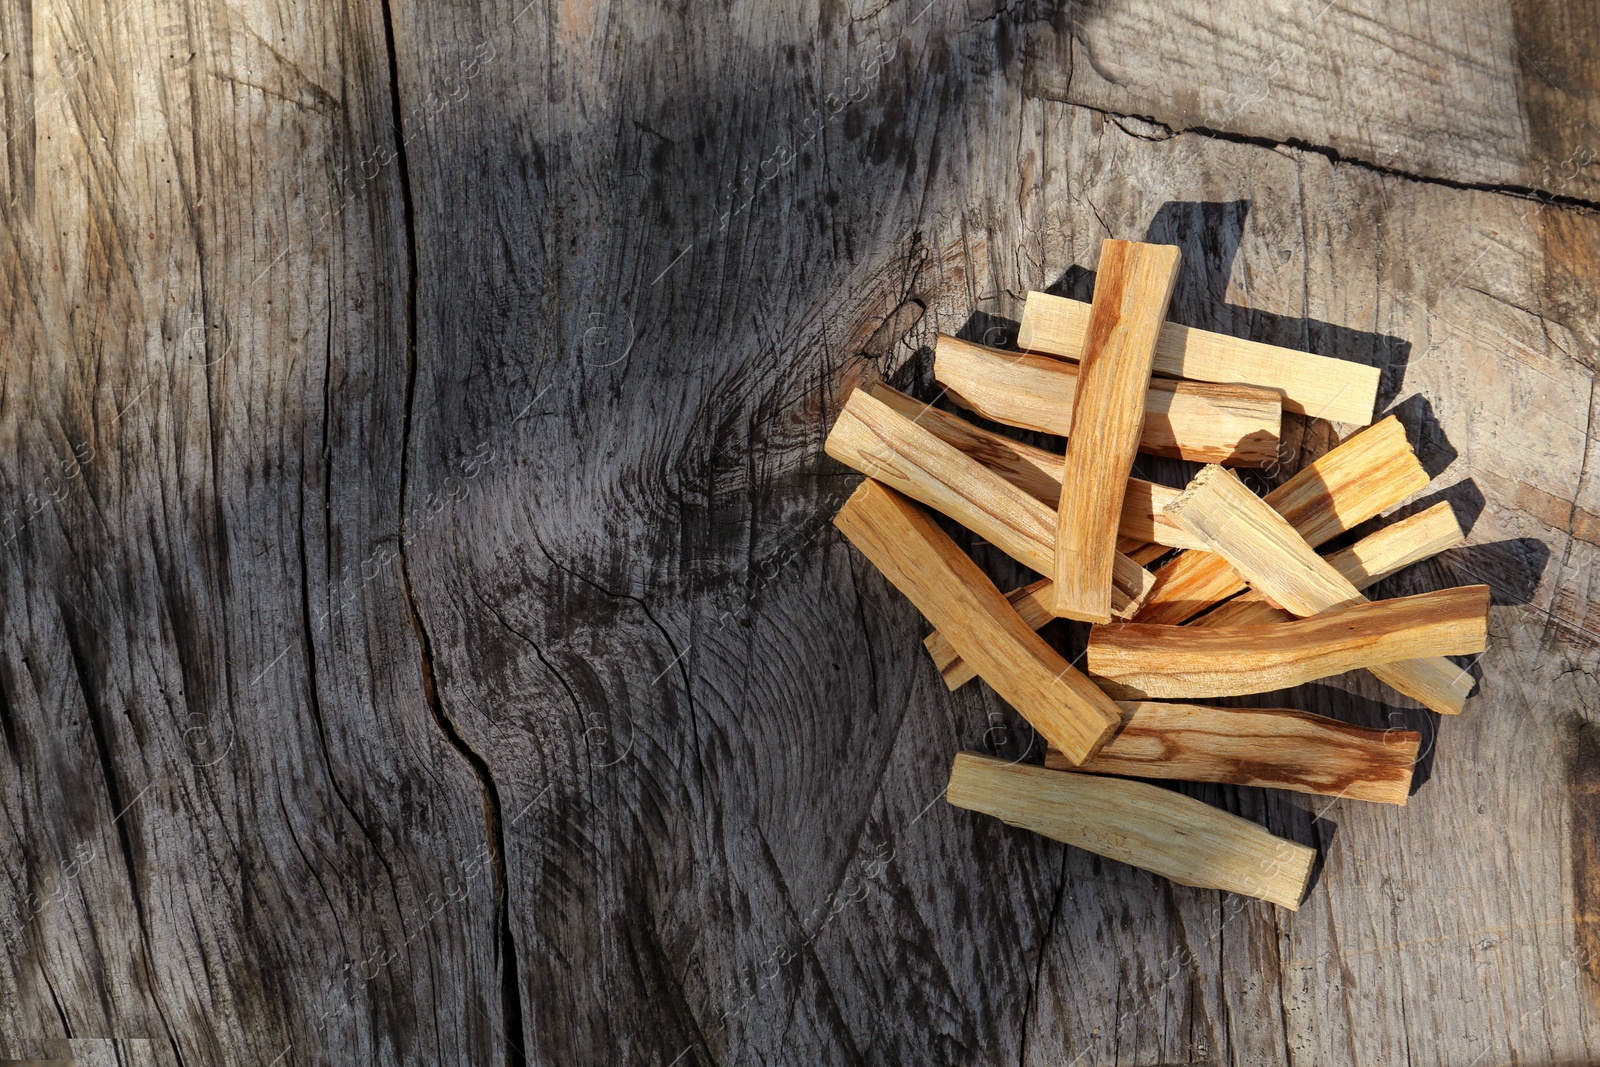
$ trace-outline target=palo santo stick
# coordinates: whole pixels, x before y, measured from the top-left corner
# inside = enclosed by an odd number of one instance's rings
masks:
[[[865,388],[871,397],[981,464],[1024,492],[1053,509],[1059,497],[1063,456],[990,431],[879,382]]]
[[[1251,467],[1269,466],[1277,459],[1282,408],[1279,392],[1247,385],[1183,382],[1158,377],[1150,381],[1138,451],[1187,460]],[[1014,353],[982,346],[941,334],[936,340],[934,377],[960,405],[996,422],[1067,437],[1071,430],[1080,365],[1056,357]]]
[[[1172,550],[1167,546],[1153,543],[1140,545],[1130,541],[1126,541],[1119,537],[1118,550],[1128,556],[1141,565],[1147,566],[1157,559],[1168,554]]]
[[[1358,590],[1363,590],[1402,569],[1463,543],[1465,536],[1448,501],[1440,503],[1377,531],[1351,546],[1323,558]],[[1295,616],[1275,607],[1254,589],[1247,591],[1188,624],[1192,626],[1243,625],[1287,621]]]
[[[1315,616],[1346,605],[1367,603],[1365,596],[1345,577],[1317,554],[1286,520],[1224,468],[1208,465],[1166,510],[1171,518],[1208,542],[1212,551],[1222,557],[1261,594],[1298,617]],[[1441,714],[1459,714],[1474,683],[1468,673],[1437,657],[1483,651],[1479,647],[1421,653],[1404,659],[1434,660],[1418,664],[1378,660],[1371,673],[1397,690]],[[1486,635],[1487,586],[1465,587],[1480,592],[1482,623]],[[1229,627],[1216,627],[1210,632],[1221,632]]]
[[[936,628],[924,641],[925,646],[949,689],[953,691],[977,677],[977,673],[963,660],[950,641]],[[1034,630],[1040,629],[1053,618],[1047,596],[1050,583],[1048,579],[1042,579],[1004,595],[1025,624]]]
[[[1426,486],[1430,480],[1408,443],[1403,426],[1392,415],[1350,437],[1267,494],[1264,501],[1284,518],[1312,548],[1390,508]],[[1245,582],[1227,561],[1212,553],[1185,552],[1156,571],[1156,584],[1134,621],[1154,623],[1180,623],[1245,589]]]
[[[828,455],[947,515],[1019,562],[1043,574],[1051,570],[1055,553],[1055,516],[1048,507],[932,433],[920,423],[907,419],[864,391],[853,391],[825,443]],[[1112,606],[1121,617],[1132,613],[1148,592],[1154,578],[1129,557],[1117,555],[1114,568],[1115,593]]]
[[[1064,457],[987,430],[917,400],[880,382],[866,389],[871,396],[975,460],[1054,510],[1059,503]],[[1201,548],[1203,543],[1164,517],[1164,504],[1175,498],[1181,490],[1129,477],[1117,535],[1141,546],[1148,542],[1175,548]]]
[[[1162,328],[1154,359],[1154,369],[1157,374],[1200,381],[1246,383],[1283,392],[1283,410],[1338,422],[1365,425],[1371,421],[1376,402],[1380,369],[1343,360],[1319,356],[1169,323]],[[1074,359],[1080,357],[1088,330],[1091,306],[1078,301],[1032,291],[1026,299],[1018,337],[1019,347],[1028,352],[1052,354]]]
[[[1462,543],[1466,538],[1449,503],[1442,502],[1381,529],[1349,547],[1324,558],[1361,591],[1404,568]],[[1192,626],[1246,625],[1290,621],[1296,616],[1275,607],[1255,590],[1249,590],[1188,624]],[[925,645],[949,688],[953,690],[975,677],[936,630],[925,639]],[[1048,580],[1041,580],[1006,594],[1024,620],[1038,629],[1051,620],[1047,597],[1041,593]],[[1121,549],[1141,564],[1168,549],[1159,544]],[[1172,522],[1164,514],[1165,501],[1176,498],[1177,491],[1151,486],[1172,496],[1161,496],[1162,522]],[[1128,501],[1133,499],[1135,480],[1130,480]],[[1124,528],[1129,524],[1125,507]]]
[[[945,797],[952,805],[1000,818],[1007,823],[1162,876],[1183,885],[1224,890],[1262,899],[1292,910],[1297,909],[1307,886],[1316,850],[1276,836],[1256,824],[1173,791],[1143,783],[1012,763],[972,753],[956,755]]]
[[[1232,709],[1199,705],[1151,702],[1118,702],[1123,711],[1123,727],[1095,756],[1075,769],[1089,773],[1267,787],[1405,806],[1422,736],[1415,731],[1368,729],[1294,709]],[[1046,752],[1046,768],[1073,769],[1063,756],[1052,749]]]
[[[1086,677],[1071,666],[1022,621],[991,582],[926,513],[898,493],[868,479],[852,495],[833,521],[849,540],[941,631],[987,682],[1070,760],[1081,761],[1103,744],[1120,723],[1120,711]]]
[[[1054,572],[1053,609],[1056,615],[1093,622],[1109,622],[1112,616],[1113,560],[1125,491],[1142,432],[1154,349],[1174,286],[1180,255],[1175,246],[1105,240],[1078,379],[1071,433],[1068,438],[1058,516]]]
[[[1361,601],[1294,621],[1246,626],[1189,627],[1130,623],[1096,627],[1091,631],[1087,651],[1087,669],[1106,692],[1119,699],[1221,697],[1273,691],[1365,667],[1375,672],[1416,659],[1483,652],[1487,645],[1488,586],[1461,587],[1378,602]]]

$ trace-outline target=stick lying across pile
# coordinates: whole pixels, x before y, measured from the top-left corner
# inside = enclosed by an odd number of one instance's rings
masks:
[[[825,448],[830,456],[953,518],[1025,566],[1038,570],[1050,568],[1055,554],[1055,517],[1042,503],[870,395],[859,390],[851,395],[828,437]],[[1119,552],[1111,561],[1113,589],[1107,592],[1111,610],[1125,616],[1135,610],[1154,583],[1149,571]]]
[[[1068,439],[1059,504],[1054,565],[1053,612],[1060,616],[1094,622],[1110,622],[1112,606],[1112,571],[1125,490],[1139,442],[1155,344],[1165,318],[1178,267],[1177,248],[1108,240],[1103,247],[1101,276],[1096,286],[1078,379],[1073,430]]]
[[[1157,374],[1201,382],[1245,383],[1275,389],[1282,392],[1284,410],[1330,421],[1363,424],[1370,422],[1379,378],[1378,368],[1276,348],[1268,345],[1169,323],[1162,327],[1153,365]],[[1085,348],[1091,308],[1074,300],[1033,292],[1028,295],[1018,336],[1018,344],[1024,351],[1080,359]]]
[[[1130,623],[1096,628],[1088,641],[1088,671],[1112,695],[1119,698],[1229,696],[1273,691],[1361,668],[1397,668],[1419,657],[1476,654],[1486,648],[1489,589],[1481,584],[1374,603],[1364,600],[1296,621],[1235,626],[1187,627]]]
[[[1280,392],[1252,386],[1187,382],[1154,377],[1144,401],[1144,418],[1138,447],[1141,452],[1174,458],[1257,468],[1270,465],[1277,459],[1282,405]],[[936,341],[934,376],[956,403],[994,421],[1031,430],[1068,436],[1071,430],[1080,365],[1058,358],[1001,351],[942,335]]]
[[[1269,692],[1361,668],[1435,712],[1459,713],[1473,685],[1471,674],[1444,657],[1481,654],[1487,643],[1488,589],[1470,586],[1372,602],[1360,591],[1465,540],[1452,508],[1443,503],[1395,521],[1324,557],[1317,548],[1411,498],[1430,482],[1394,416],[1365,427],[1261,497],[1224,466],[1275,466],[1282,412],[1366,425],[1376,404],[1377,369],[1177,326],[1164,320],[1179,262],[1176,248],[1107,241],[1090,305],[1034,293],[1024,308],[1020,354],[938,337],[934,374],[949,399],[993,421],[1065,437],[1065,455],[1009,438],[880,384],[850,394],[826,441],[827,454],[868,476],[835,518],[837,527],[934,625],[924,644],[950,690],[980,677],[1021,714],[1048,744],[1044,766],[957,754],[946,794],[950,802],[1193,886],[1228,890],[1295,909],[1305,890],[1315,852],[1199,801],[1128,777],[1274,788],[1404,806],[1422,738],[1415,730],[1372,729],[1289,708],[1241,709],[1194,704],[1195,699]],[[1041,577],[1004,595],[922,507],[932,508]],[[1138,451],[1210,463],[1181,491],[1131,475]],[[1062,616],[1091,623],[1081,671],[1035,631]],[[1153,574],[1143,566],[1176,550]]]

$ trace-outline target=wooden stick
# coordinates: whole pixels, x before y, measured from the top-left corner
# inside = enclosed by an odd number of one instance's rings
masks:
[[[1150,380],[1138,450],[1145,453],[1201,462],[1219,462],[1234,466],[1265,467],[1277,460],[1282,406],[1279,392],[1254,386],[1176,381],[1165,377]],[[1056,357],[1016,353],[985,347],[942,334],[936,339],[934,377],[957,403],[993,421],[1067,437],[1071,429],[1080,365]]]
[[[1465,536],[1449,502],[1440,503],[1377,531],[1351,546],[1323,558],[1358,590],[1363,590],[1411,564],[1427,559],[1464,542]],[[1191,626],[1244,625],[1285,621],[1295,618],[1292,614],[1275,607],[1258,591],[1251,589],[1187,624]]]
[[[940,630],[936,629],[924,639],[924,644],[947,687],[952,691],[977,677],[976,672],[964,661],[951,643]],[[1051,583],[1045,578],[1004,595],[1025,624],[1034,630],[1040,629],[1053,618],[1046,594]]]
[[[1090,773],[1267,787],[1400,805],[1406,804],[1421,739],[1416,731],[1368,729],[1294,709],[1232,709],[1198,705],[1149,702],[1119,702],[1124,714],[1122,728],[1095,756],[1076,769]],[[1046,754],[1045,767],[1068,770],[1073,766],[1052,748]]]
[[[1000,818],[1007,823],[1162,876],[1183,885],[1224,890],[1266,900],[1292,910],[1297,909],[1308,883],[1315,849],[1275,836],[1260,826],[1173,791],[1143,783],[1010,763],[973,753],[956,755],[945,797],[952,805]]]
[[[1176,278],[1180,251],[1173,246],[1107,240],[1103,242],[1099,271],[1076,392],[1072,432],[1068,437],[1057,525],[1053,601],[1056,615],[1093,622],[1109,622],[1112,616],[1113,560],[1126,486],[1139,444],[1154,350]]]
[[[1179,498],[1168,504],[1167,515],[1207,541],[1212,549],[1275,605],[1304,618],[1348,605],[1366,603],[1366,599],[1354,585],[1314,551],[1286,520],[1224,468],[1210,465],[1202,470]],[[1390,686],[1441,714],[1459,714],[1473,685],[1470,674],[1437,657],[1481,651],[1477,648],[1458,653],[1439,649],[1403,658],[1434,660],[1418,664],[1378,660],[1371,671]],[[1486,586],[1466,587],[1480,591],[1485,630],[1488,601]]]
[[[1131,623],[1100,626],[1091,630],[1087,651],[1087,669],[1105,691],[1117,699],[1218,697],[1270,692],[1364,667],[1377,672],[1412,659],[1480,653],[1486,648],[1489,588],[1480,584],[1376,602],[1361,601],[1289,622],[1244,626],[1190,627]]]
[[[1276,389],[1283,393],[1283,410],[1333,421],[1363,425],[1371,422],[1376,402],[1380,369],[1168,323],[1162,328],[1153,363],[1156,374],[1207,382],[1235,382]],[[1084,348],[1090,320],[1091,306],[1074,300],[1031,291],[1026,300],[1017,342],[1024,351],[1079,358]]]
[[[1431,557],[1466,540],[1449,503],[1443,502],[1392,524],[1349,547],[1326,556],[1327,561],[1361,590],[1412,564]],[[1287,621],[1296,617],[1275,607],[1255,590],[1248,590],[1188,624],[1192,626],[1247,625]],[[953,690],[976,677],[935,630],[924,642],[946,684]],[[1051,620],[1048,599],[1042,591],[1048,580],[1041,580],[1006,594],[1024,620],[1038,629]],[[1166,550],[1160,543],[1137,548],[1130,546],[1120,549],[1141,564]],[[1176,498],[1178,492],[1154,485],[1160,494],[1161,523],[1173,523],[1164,513],[1165,502]],[[1134,500],[1135,480],[1130,480],[1128,501]],[[1130,526],[1125,505],[1123,530]]]
[[[826,440],[826,451],[832,457],[947,515],[1025,566],[1044,574],[1052,569],[1055,552],[1055,516],[1047,506],[939,438],[920,423],[911,421],[863,391],[854,390]],[[1133,612],[1154,583],[1151,574],[1129,557],[1118,555],[1114,565],[1115,593],[1112,607],[1124,618]]]
[[[879,382],[866,390],[871,396],[974,459],[1053,510],[1058,506],[1065,457],[997,434],[917,400]],[[1129,477],[1117,536],[1143,546],[1148,543],[1177,548],[1202,548],[1201,542],[1163,516],[1164,506],[1182,491],[1138,478]]]
[[[1147,567],[1156,560],[1168,554],[1172,550],[1167,546],[1158,543],[1140,544],[1119,537],[1118,551],[1122,552],[1143,566]]]
[[[1430,479],[1408,444],[1403,426],[1392,415],[1352,436],[1267,494],[1264,501],[1286,519],[1307,543],[1314,547],[1388,509],[1426,486]],[[1243,590],[1246,583],[1226,561],[1213,553],[1185,552],[1156,571],[1156,585],[1134,621],[1179,624]]]
[[[1115,730],[1120,721],[1119,709],[1020,619],[996,588],[929,516],[901,495],[869,479],[855,491],[835,518],[835,526],[938,628],[987,682],[1070,760],[1080,761],[1092,754]]]

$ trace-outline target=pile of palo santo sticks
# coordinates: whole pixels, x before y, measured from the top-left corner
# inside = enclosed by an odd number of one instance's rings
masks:
[[[1292,709],[1237,709],[1164,702],[1268,692],[1360,668],[1438,713],[1459,714],[1473,683],[1470,675],[1444,657],[1485,650],[1489,589],[1478,585],[1371,603],[1360,590],[1465,539],[1447,502],[1413,514],[1325,557],[1316,548],[1404,501],[1430,481],[1393,416],[1372,425],[1377,369],[1166,323],[1179,256],[1175,247],[1107,240],[1090,305],[1035,292],[1027,298],[1016,354],[939,336],[933,375],[954,402],[990,420],[1067,437],[1064,457],[997,434],[880,385],[852,393],[827,438],[827,454],[868,476],[835,517],[836,526],[935,626],[925,645],[950,689],[981,677],[1049,743],[1043,767],[967,753],[956,755],[947,800],[1188,885],[1225,889],[1297,908],[1310,874],[1315,851],[1185,795],[1118,776],[1264,786],[1404,805],[1421,737],[1413,731],[1367,729]],[[1366,426],[1261,498],[1226,467],[1272,465],[1283,411]],[[1004,595],[919,504],[957,522],[1044,578]],[[1129,477],[1138,451],[1208,463],[1182,491]],[[1035,632],[1056,616],[1090,622],[1084,671],[1071,665]]]

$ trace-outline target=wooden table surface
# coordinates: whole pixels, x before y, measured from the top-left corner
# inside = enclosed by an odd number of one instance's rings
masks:
[[[1600,608],[1591,600],[1600,535],[1595,377],[1600,310],[1600,27],[1585,0],[1092,2],[687,0],[289,3],[284,0],[12,0],[0,7],[0,738],[0,1056],[175,1064],[1440,1064],[1588,1064],[1600,1057]],[[927,398],[936,332],[1005,344],[1030,288],[1087,297],[1105,236],[1180,244],[1176,320],[1383,367],[1381,410],[1399,412],[1435,480],[1404,512],[1446,498],[1471,525],[1469,544],[1377,587],[1388,596],[1482,580],[1496,591],[1479,692],[1461,717],[1440,721],[1363,674],[1256,699],[1425,733],[1420,785],[1405,808],[1238,788],[1184,788],[1320,851],[1315,884],[1299,912],[1174,885],[946,805],[940,791],[958,749],[1021,755],[1037,740],[985,686],[947,693],[922,651],[923,621],[829,525],[856,478],[821,452],[828,423],[852,384],[886,378]],[[1354,428],[1289,417],[1277,482]],[[1022,577],[985,545],[972,549],[998,581]],[[1193,467],[1140,461],[1147,475],[1179,485]]]

